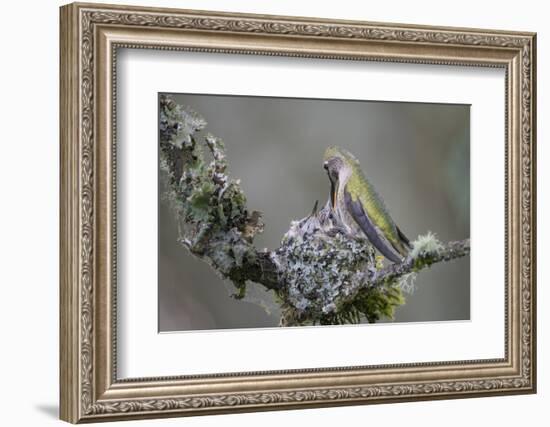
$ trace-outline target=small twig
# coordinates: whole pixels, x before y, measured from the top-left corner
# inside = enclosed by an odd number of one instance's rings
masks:
[[[402,263],[396,264],[392,264],[378,271],[369,285],[375,287],[392,281],[411,272],[417,272],[434,264],[439,262],[448,261],[468,255],[470,252],[470,239],[446,243],[443,248],[436,252],[425,252],[420,254],[415,258],[406,258]]]

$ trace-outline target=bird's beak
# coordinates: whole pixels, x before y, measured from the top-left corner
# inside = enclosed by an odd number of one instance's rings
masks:
[[[331,184],[330,195],[332,207],[334,210],[335,208],[336,188],[335,184],[331,178],[330,180]]]
[[[329,165],[327,160],[323,164],[323,168],[326,170],[331,184],[330,195],[331,204],[333,209],[335,209],[336,190],[336,186],[334,181],[329,172]]]

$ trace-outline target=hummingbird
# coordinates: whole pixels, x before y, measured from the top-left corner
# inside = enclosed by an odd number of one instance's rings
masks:
[[[395,223],[391,217],[382,199],[362,172],[359,161],[348,151],[336,146],[326,148],[323,166],[327,172],[331,184],[330,193],[330,204],[337,219],[351,235],[359,235],[364,234],[373,246],[386,258],[394,263],[399,263],[408,255],[411,245],[408,239]]]

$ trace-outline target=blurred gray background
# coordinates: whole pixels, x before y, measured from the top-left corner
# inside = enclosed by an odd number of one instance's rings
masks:
[[[191,107],[209,121],[206,130],[225,140],[231,176],[240,179],[251,210],[258,210],[264,213],[265,231],[254,240],[258,248],[276,248],[292,221],[308,215],[317,199],[322,205],[328,198],[329,182],[322,165],[323,152],[328,145],[339,145],[354,153],[361,163],[363,171],[382,196],[395,221],[411,241],[430,230],[443,242],[470,237],[469,211],[470,171],[470,106],[464,105],[305,99],[179,94],[174,96],[177,102]],[[233,286],[221,280],[207,264],[193,257],[177,241],[178,233],[175,219],[166,202],[159,197],[159,332],[211,329],[273,327],[278,325],[279,311],[270,294],[258,286],[250,286],[248,301],[238,301],[229,297]],[[447,263],[440,263],[418,275],[414,292],[406,295],[406,304],[397,309],[394,322],[465,320],[470,319],[470,261],[467,257]],[[165,190],[160,186],[159,195]]]

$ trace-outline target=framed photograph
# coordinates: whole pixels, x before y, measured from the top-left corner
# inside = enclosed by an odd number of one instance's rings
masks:
[[[61,7],[61,51],[60,116],[61,153],[60,418],[73,423],[84,422],[527,393],[536,392],[536,237],[535,127],[536,39],[533,33],[375,23],[76,3]]]

